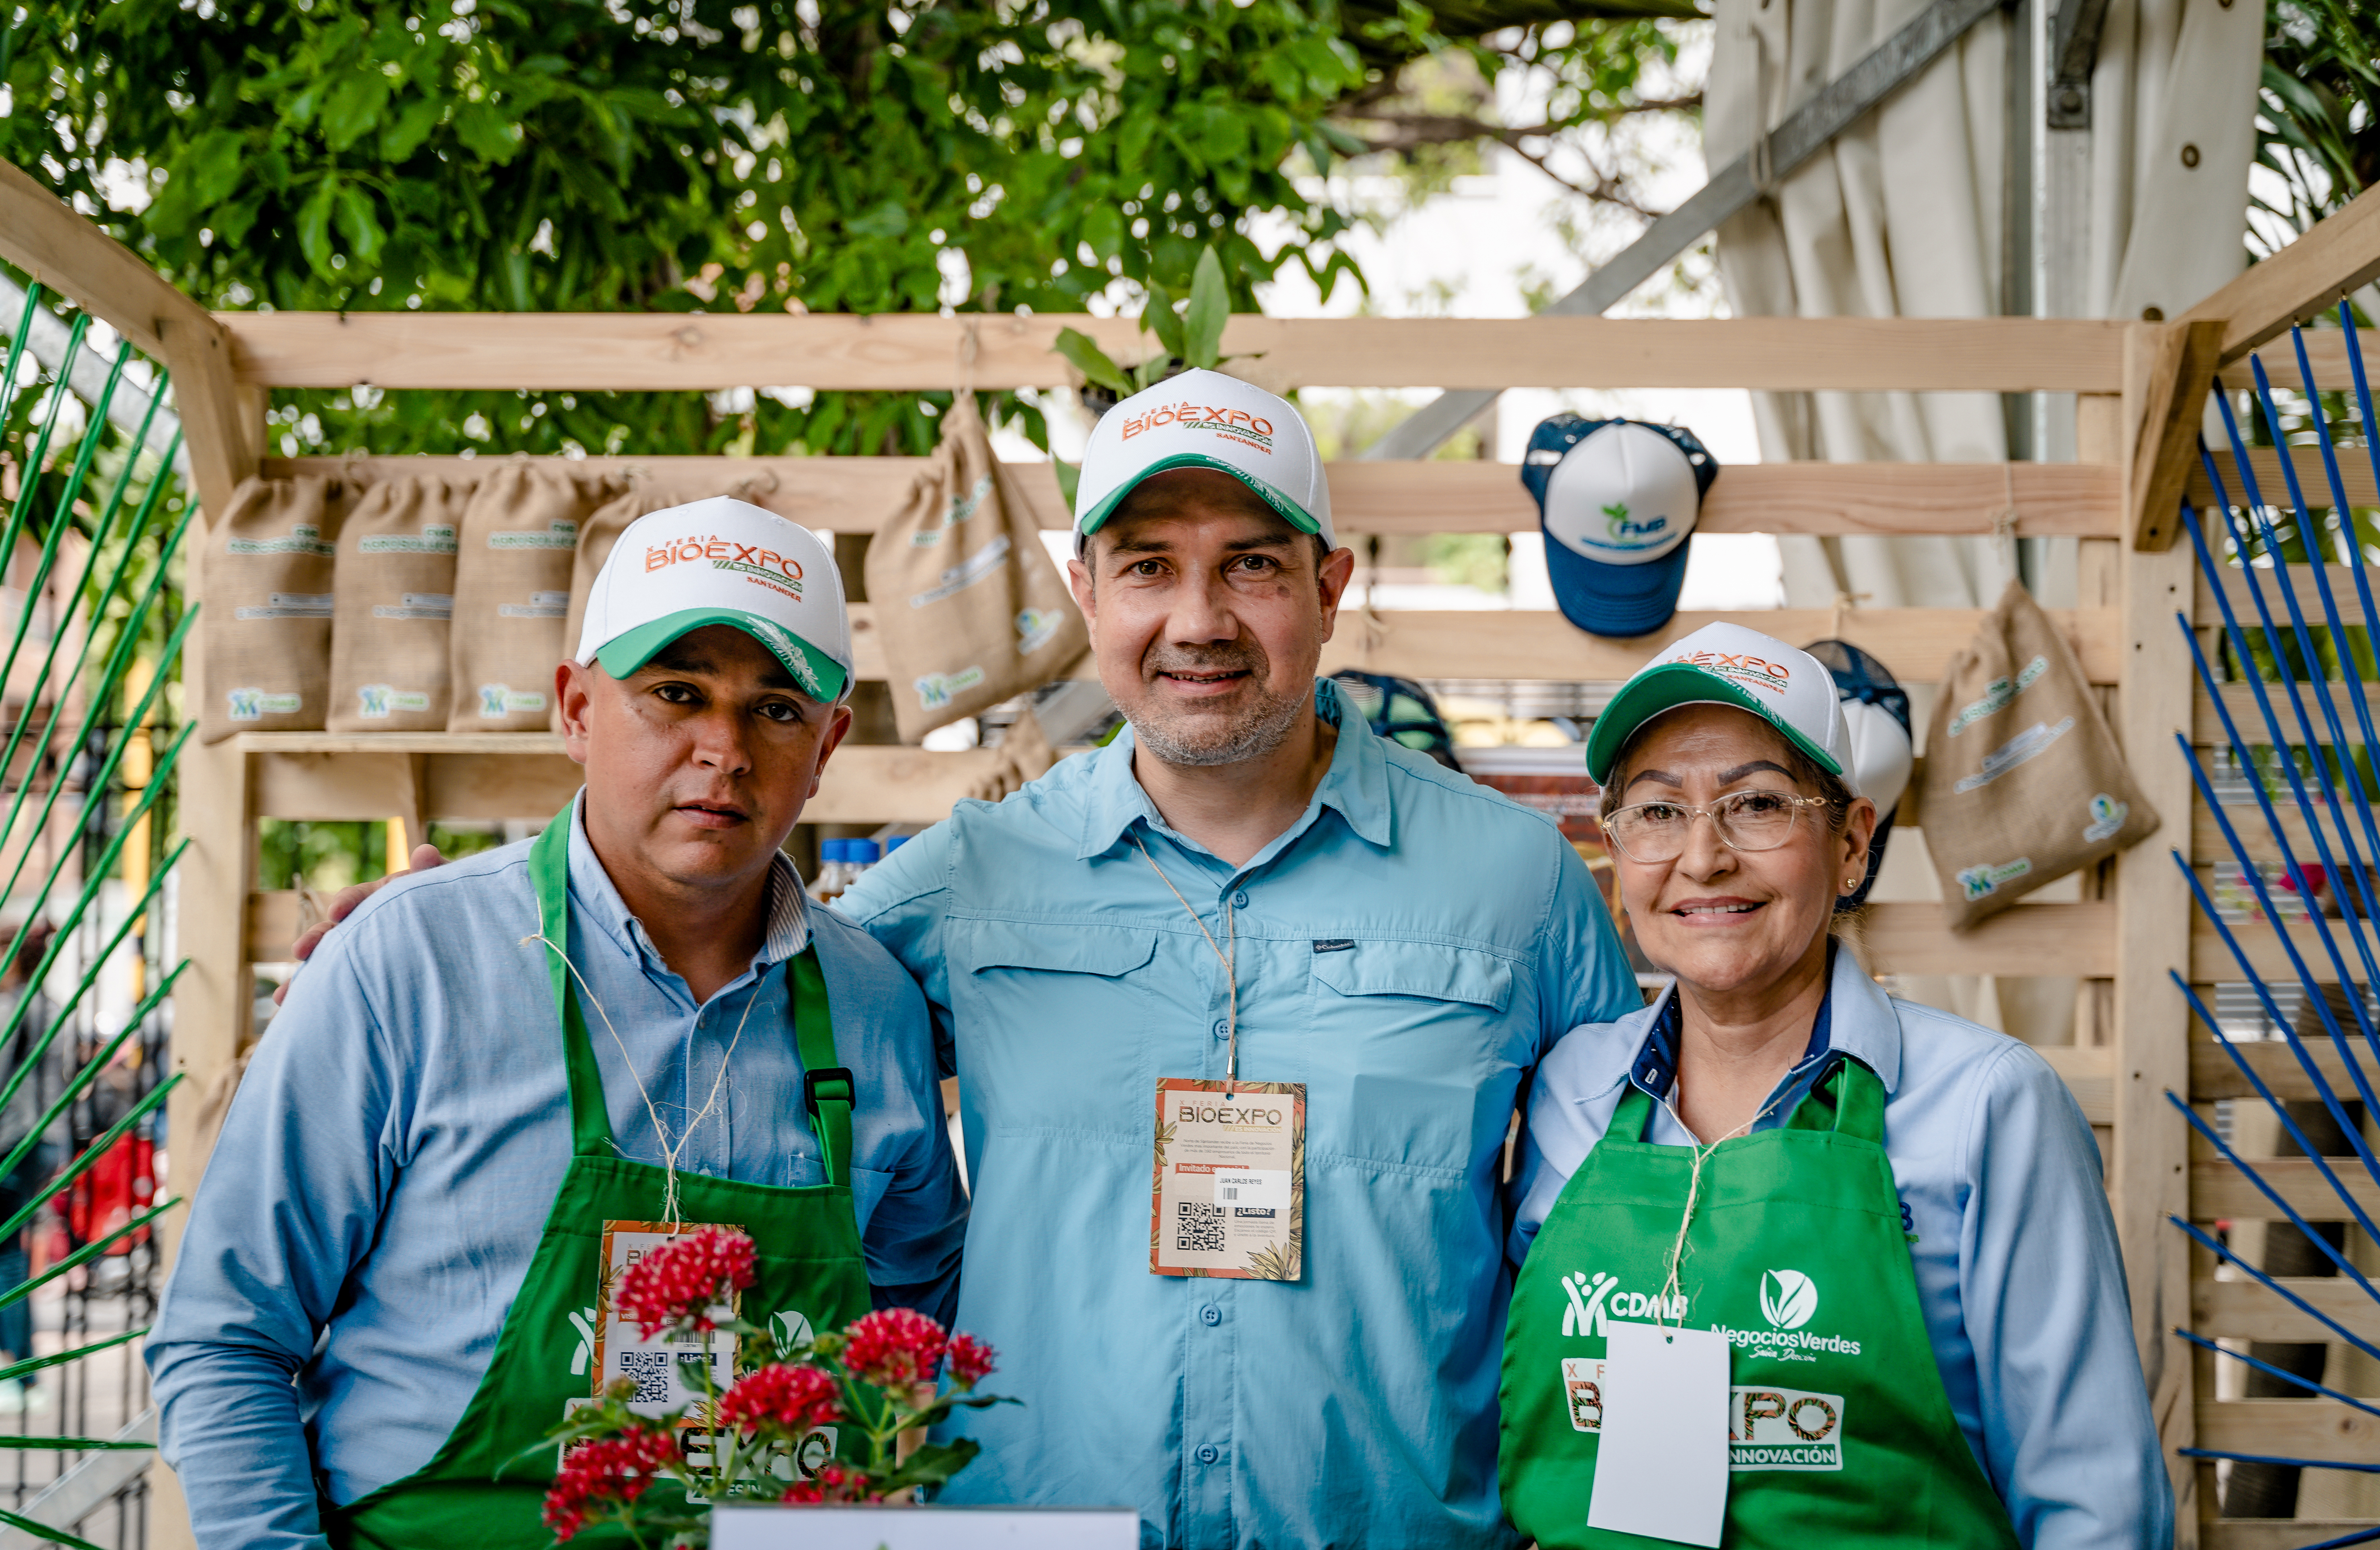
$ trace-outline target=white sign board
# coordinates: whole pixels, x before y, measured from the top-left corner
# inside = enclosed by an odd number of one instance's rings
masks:
[[[712,1550],[978,1550],[986,1546],[1012,1546],[1026,1550],[1139,1550],[1139,1515],[1130,1508],[1033,1509],[1006,1507],[930,1507],[760,1506],[720,1506],[712,1514]]]

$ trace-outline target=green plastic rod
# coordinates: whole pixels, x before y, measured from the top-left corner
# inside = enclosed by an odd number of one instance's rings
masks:
[[[50,1128],[64,1117],[71,1105],[98,1076],[118,1050],[162,1005],[191,960],[185,958],[161,979],[159,983],[128,1018],[121,1031],[79,1071],[28,1134],[0,1165],[0,1178],[8,1176],[25,1160]],[[41,1048],[30,1052],[20,1069],[35,1068],[52,1038],[45,1033]],[[8,1092],[12,1095],[18,1081],[12,1076]],[[53,1028],[64,1019],[54,1018]]]
[[[39,311],[42,286],[37,281],[29,286],[16,332],[12,336],[4,372],[0,372],[0,415],[4,415],[7,405],[13,401],[19,362],[26,349],[35,317]]]
[[[23,590],[26,599],[4,660],[0,658],[0,685],[9,682],[33,616],[32,600],[47,584],[63,537],[71,526],[70,513],[80,494],[100,445],[112,425],[105,416],[133,350],[128,341],[120,348],[101,394],[91,410],[90,422],[62,494],[53,506],[50,526],[32,578]],[[0,549],[0,556],[13,552]]]
[[[108,691],[94,702],[104,704],[111,696],[117,673],[115,664],[128,643],[136,643],[152,604],[165,582],[169,562],[200,509],[192,501],[159,552],[158,568],[144,596],[119,631],[107,675]],[[135,519],[135,524],[115,569],[91,611],[94,617],[103,612],[107,600],[116,596],[136,556],[135,539],[146,528],[150,514],[170,482],[162,479],[152,484]],[[66,694],[61,694],[55,702],[26,767],[37,769],[46,756],[64,712]],[[19,717],[0,757],[0,770],[14,768],[17,748],[30,719],[30,715]],[[5,853],[5,836],[14,832],[15,823],[31,788],[22,784],[5,821],[0,823],[0,853]],[[99,637],[97,629],[86,630],[77,665],[65,681],[68,686],[81,677]],[[53,653],[66,632],[59,630],[52,641]],[[81,736],[86,737],[96,719],[87,720]],[[181,439],[177,431],[173,444],[177,449]]]
[[[78,312],[71,327],[67,348],[53,379],[53,389],[44,412],[36,445],[22,466],[19,492],[4,531],[0,533],[0,557],[12,554],[39,483],[38,475],[46,463],[51,441],[62,404],[72,396],[67,384],[80,350],[89,320],[88,314]]]

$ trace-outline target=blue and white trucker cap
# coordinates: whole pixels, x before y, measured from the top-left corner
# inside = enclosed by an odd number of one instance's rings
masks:
[[[1563,413],[1542,421],[1534,433],[1522,469],[1523,482],[1538,504],[1552,590],[1562,612],[1572,624],[1591,633],[1621,639],[1658,630],[1674,615],[1701,500],[1718,473],[1718,464],[1690,431],[1622,419],[1597,421]]]

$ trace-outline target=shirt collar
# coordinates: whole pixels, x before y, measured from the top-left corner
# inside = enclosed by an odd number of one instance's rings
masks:
[[[1777,1121],[1837,1054],[1855,1058],[1876,1073],[1889,1095],[1897,1087],[1900,1060],[1900,1028],[1888,996],[1839,943],[1830,943],[1828,980],[1804,1053],[1779,1083],[1782,1098],[1771,1118]],[[1648,1010],[1645,1033],[1629,1068],[1614,1079],[1631,1081],[1657,1099],[1666,1100],[1674,1084],[1681,1014],[1673,981]]]
[[[1348,716],[1336,684],[1327,678],[1317,680],[1316,711],[1324,720],[1341,729],[1330,765],[1303,819],[1248,863],[1257,865],[1296,836],[1323,807],[1336,809],[1354,834],[1375,847],[1387,848],[1394,833],[1385,751],[1361,715]],[[1090,860],[1122,844],[1135,821],[1164,833],[1163,821],[1131,771],[1135,735],[1128,724],[1111,743],[1094,756],[1077,860]]]
[[[656,968],[663,962],[639,923],[636,921],[586,836],[583,816],[583,787],[570,812],[569,881],[573,899],[588,922],[600,927],[621,951],[641,958],[650,956]],[[779,851],[771,858],[767,901],[768,914],[762,946],[753,964],[755,973],[796,956],[808,946],[810,935],[802,882],[790,859]]]

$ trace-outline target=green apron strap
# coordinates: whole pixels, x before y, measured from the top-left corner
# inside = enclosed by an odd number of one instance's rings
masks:
[[[828,1182],[834,1187],[847,1187],[852,1149],[852,1112],[856,1090],[851,1071],[839,1064],[825,983],[814,940],[788,965],[789,992],[793,1004],[797,1051],[804,1068],[803,1102],[819,1141]]]
[[[1847,1056],[1836,1056],[1829,1069],[1806,1092],[1786,1122],[1789,1129],[1836,1132],[1880,1145],[1883,1139],[1886,1095],[1879,1078],[1863,1063]]]
[[[616,1151],[596,1059],[565,958],[569,943],[568,856],[575,805],[567,803],[534,842],[529,858],[529,871],[539,909],[540,929],[546,941],[539,945],[550,972],[552,991],[562,1029],[571,1110],[574,1156],[611,1158]]]
[[[1642,1141],[1646,1134],[1654,1102],[1642,1089],[1628,1082],[1606,1132],[1624,1141]]]

